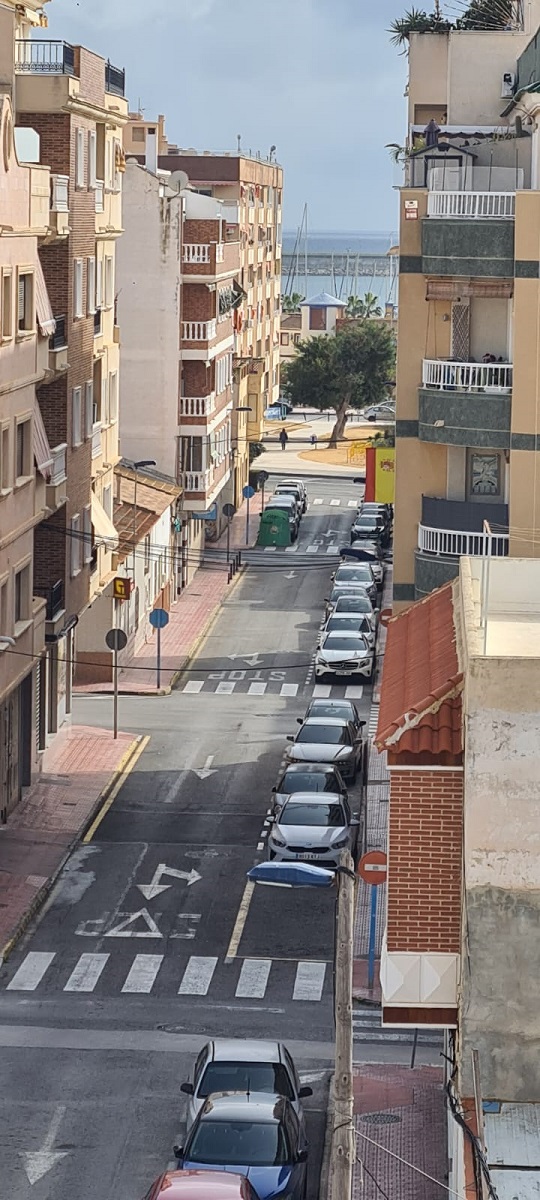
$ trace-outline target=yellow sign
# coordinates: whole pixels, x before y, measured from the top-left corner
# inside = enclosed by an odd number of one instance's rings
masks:
[[[366,443],[365,441],[352,442],[348,450],[348,462],[364,462]]]
[[[395,481],[395,448],[376,448],[375,453],[376,458],[375,475],[375,501],[381,503],[394,503]]]
[[[113,595],[115,599],[122,600],[128,599],[132,591],[133,581],[129,578],[115,577],[113,581]]]

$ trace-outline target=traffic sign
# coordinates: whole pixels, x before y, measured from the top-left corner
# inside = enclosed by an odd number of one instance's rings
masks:
[[[250,485],[248,484],[243,487],[242,492],[244,498],[250,500],[255,494],[255,489]]]
[[[236,508],[234,504],[230,503],[223,504],[223,512],[224,516],[228,519],[232,519],[236,512]]]
[[[363,881],[369,885],[376,886],[385,883],[387,879],[387,855],[384,851],[378,850],[372,850],[363,855],[358,864],[358,872]]]
[[[122,629],[116,628],[112,628],[107,633],[105,637],[106,644],[109,649],[117,652],[122,650],[125,648],[128,639],[126,634]]]
[[[149,615],[149,621],[153,628],[158,629],[164,628],[169,622],[169,615],[167,611],[161,608],[154,608]]]
[[[259,485],[266,483],[269,478],[269,474],[266,470],[262,470],[257,473],[257,478]]]

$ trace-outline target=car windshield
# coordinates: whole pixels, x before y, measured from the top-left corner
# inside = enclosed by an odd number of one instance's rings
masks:
[[[365,651],[366,647],[366,643],[362,637],[355,637],[351,635],[346,637],[333,634],[331,637],[326,637],[323,644],[324,650],[332,650],[354,652]]]
[[[222,1092],[258,1092],[284,1096],[289,1099],[294,1099],[294,1095],[288,1074],[283,1064],[259,1062],[214,1062],[208,1064],[197,1091],[198,1097],[205,1098],[211,1093]]]
[[[291,1161],[291,1154],[288,1146],[284,1128],[276,1122],[269,1123],[244,1121],[215,1120],[210,1118],[202,1120],[195,1128],[189,1143],[186,1147],[185,1160],[191,1163],[228,1166],[265,1166],[284,1165]]]
[[[351,581],[350,582],[358,581],[363,582],[371,582],[372,578],[371,572],[369,564],[364,565],[339,567],[336,576],[336,583]]]
[[[341,718],[344,720],[352,720],[356,717],[352,704],[347,701],[315,701],[311,707],[313,710],[309,715],[320,717]]]
[[[372,606],[367,596],[348,596],[341,594],[338,598],[336,604],[335,613],[372,613]]]
[[[364,623],[364,618],[359,614],[350,616],[342,616],[330,618],[326,626],[326,633],[335,632],[345,632],[349,631],[354,632],[359,631],[362,627]]]
[[[341,725],[322,725],[307,723],[299,730],[296,741],[300,743],[327,744],[337,745],[342,744],[349,744],[348,732],[346,727]]]
[[[336,777],[333,772],[329,773],[301,772],[286,772],[276,789],[278,793],[290,795],[294,793],[307,791],[318,792],[339,792],[340,788]]]
[[[377,529],[379,524],[379,519],[373,516],[367,515],[364,517],[356,517],[353,528],[357,529],[358,528],[373,530]]]
[[[284,807],[279,817],[279,825],[329,827],[333,828],[345,826],[346,822],[342,808],[339,804],[309,803],[298,803],[293,800],[288,802]]]

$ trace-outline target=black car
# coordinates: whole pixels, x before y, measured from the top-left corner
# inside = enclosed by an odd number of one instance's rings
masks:
[[[329,793],[338,794],[344,799],[348,799],[348,791],[339,770],[331,765],[315,763],[294,763],[287,766],[277,784],[272,790],[273,796],[273,808],[275,812],[279,811],[285,801],[289,796],[299,792]]]
[[[360,540],[365,540],[378,542],[383,546],[388,545],[389,533],[382,518],[360,515],[355,520],[351,528],[350,540],[351,544]]]

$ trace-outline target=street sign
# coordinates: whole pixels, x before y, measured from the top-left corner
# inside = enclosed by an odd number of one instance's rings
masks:
[[[117,652],[122,650],[125,648],[128,639],[126,634],[122,629],[116,628],[112,628],[107,633],[105,637],[106,644],[109,649]]]
[[[134,582],[131,578],[115,577],[113,581],[113,598],[123,601],[129,598],[134,588]]]
[[[232,519],[236,512],[236,508],[234,504],[230,503],[226,503],[223,507],[223,512],[224,516],[228,519]]]
[[[269,473],[264,470],[260,470],[257,475],[257,480],[260,485],[266,483],[269,478]]]
[[[250,485],[248,484],[243,487],[242,492],[244,498],[250,500],[255,494],[255,489]]]
[[[378,850],[372,850],[363,855],[358,864],[358,873],[365,883],[375,886],[385,883],[387,879],[387,855],[384,851]]]
[[[149,617],[150,624],[156,629],[163,629],[169,622],[169,615],[167,611],[161,608],[156,608],[150,612]]]

